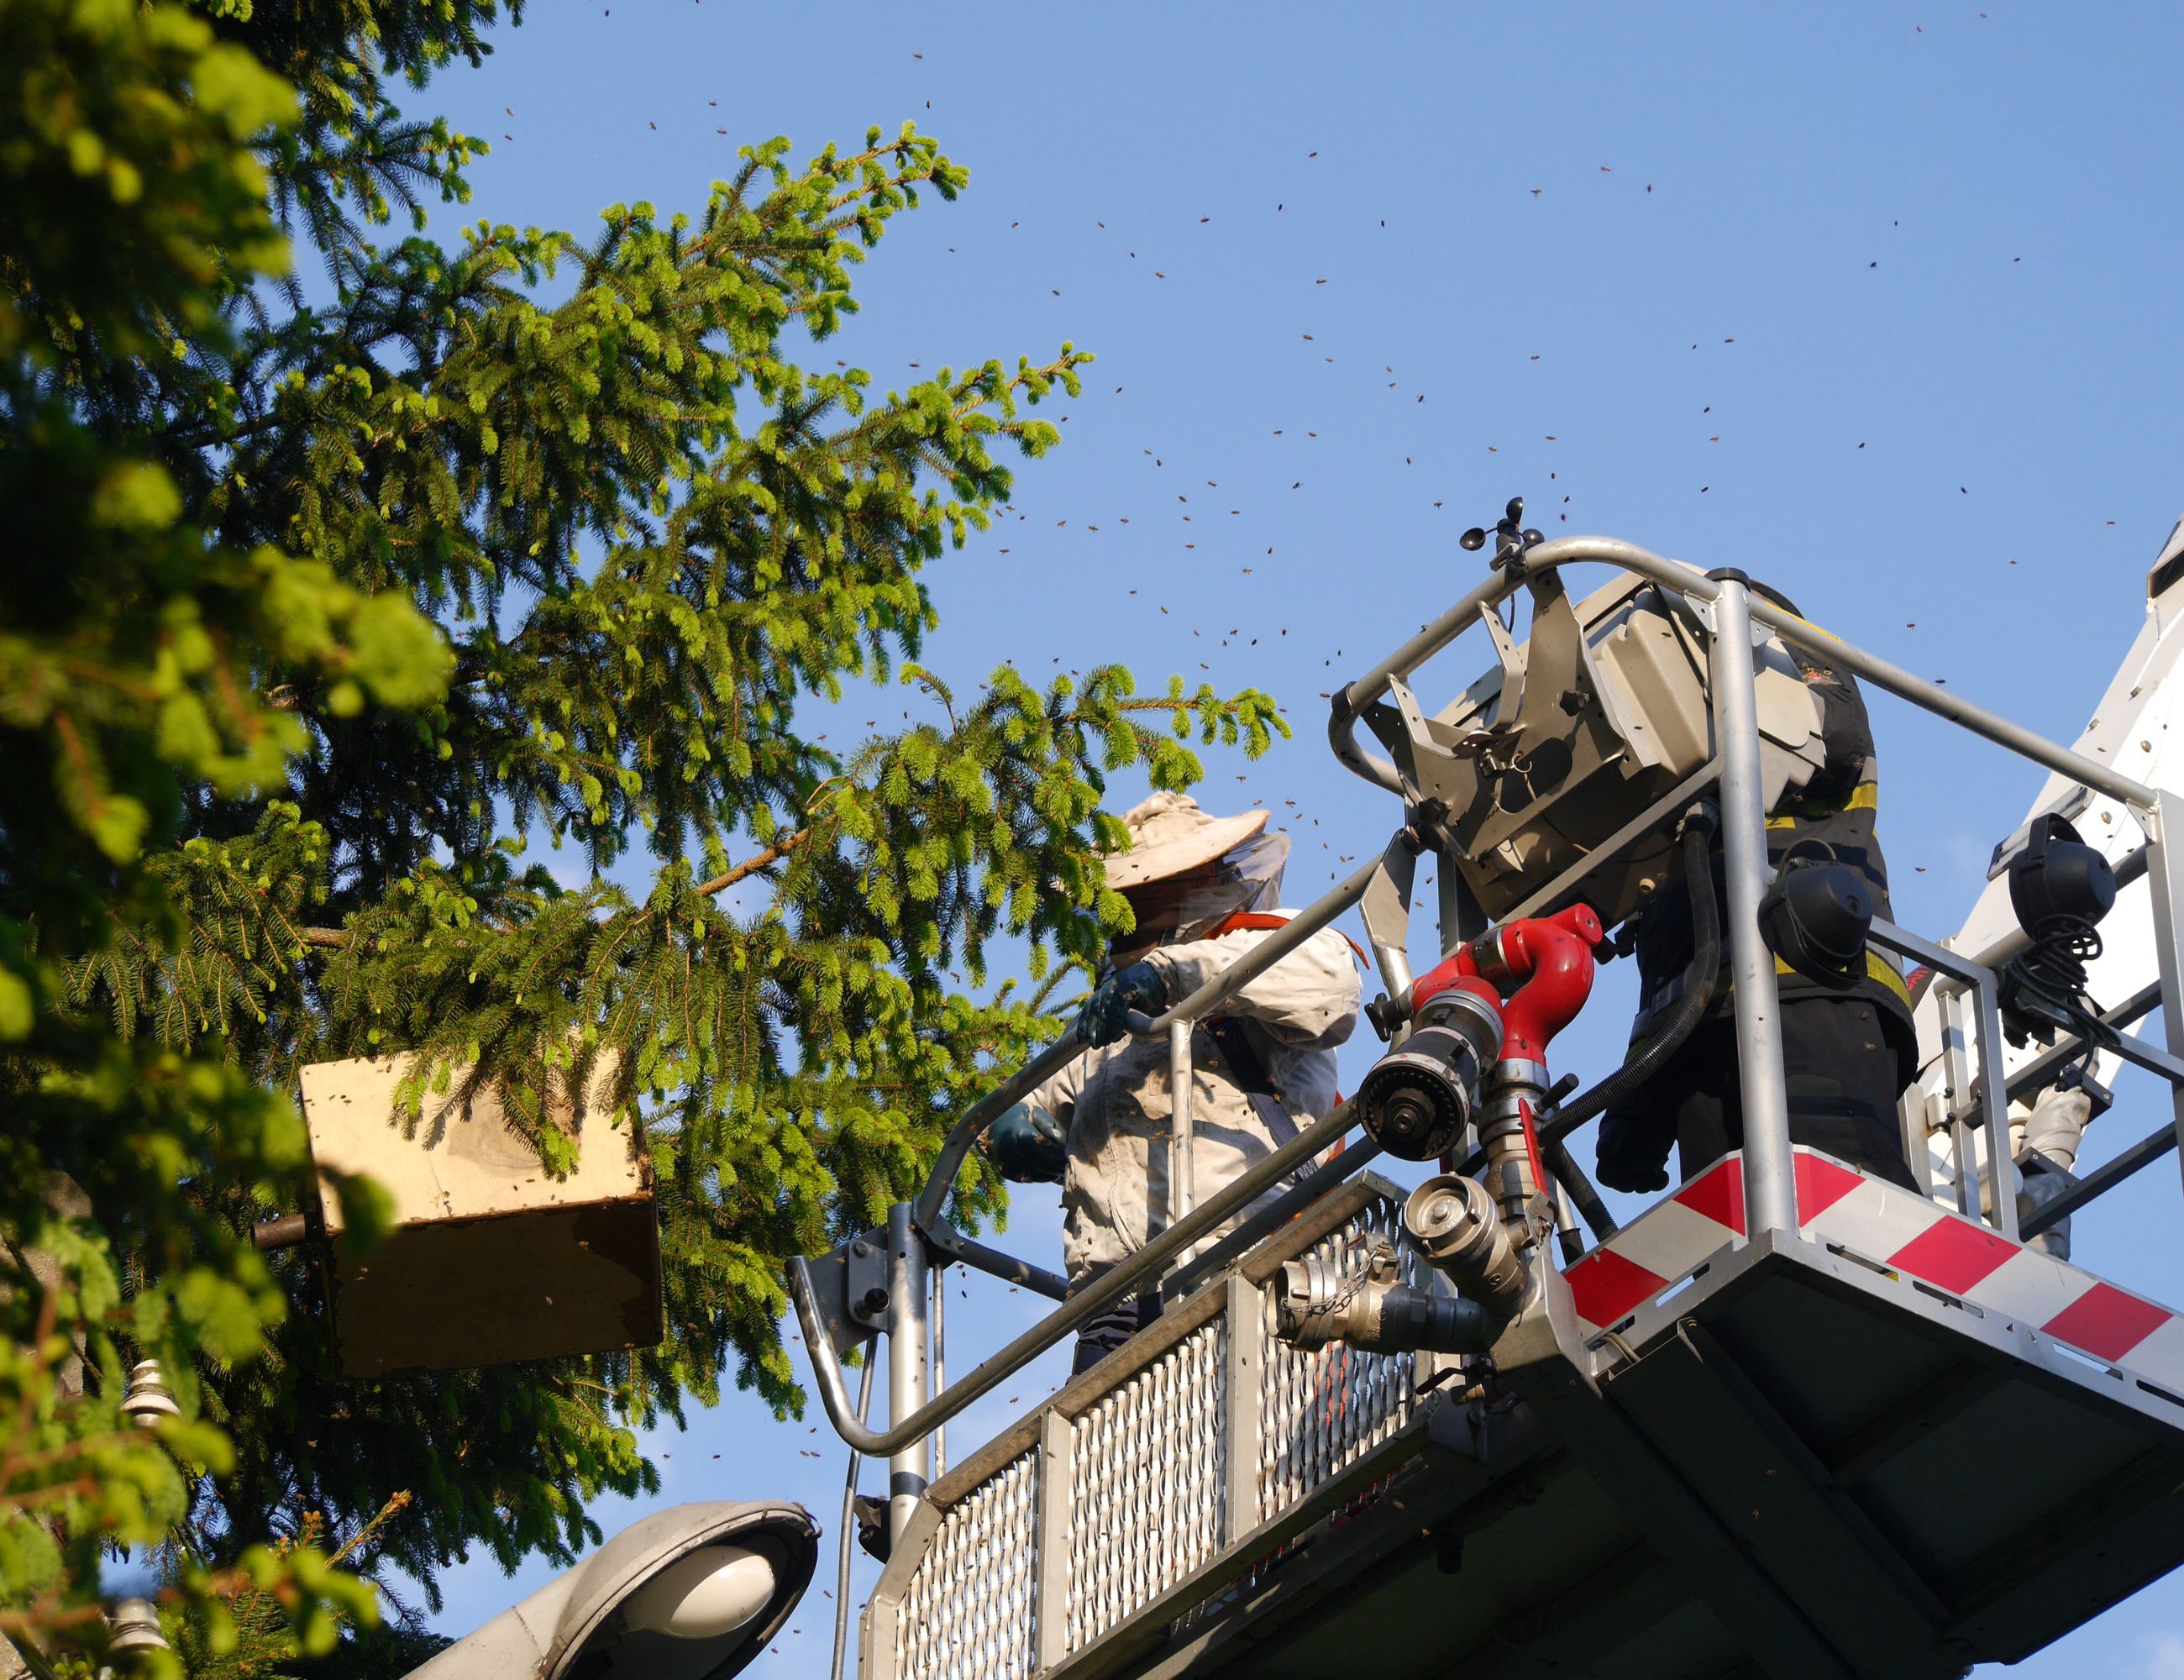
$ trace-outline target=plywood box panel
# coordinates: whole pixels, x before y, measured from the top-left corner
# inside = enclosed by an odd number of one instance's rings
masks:
[[[627,1349],[656,1343],[662,1333],[656,1214],[646,1164],[627,1132],[604,1121],[603,1093],[614,1069],[605,1056],[595,1065],[583,1116],[568,1102],[556,1105],[581,1142],[577,1168],[564,1179],[550,1176],[531,1146],[508,1128],[498,1097],[488,1090],[465,1104],[427,1093],[424,1117],[406,1132],[393,1101],[409,1059],[394,1055],[314,1065],[300,1076],[315,1162],[326,1171],[369,1175],[393,1194],[395,1231],[360,1260],[332,1247],[335,1339],[346,1372],[367,1378],[414,1369],[448,1369]],[[343,1230],[339,1199],[321,1175],[320,1212],[330,1238]]]

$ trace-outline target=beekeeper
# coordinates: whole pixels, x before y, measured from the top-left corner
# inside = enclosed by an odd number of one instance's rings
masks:
[[[1243,956],[1294,914],[1277,908],[1289,839],[1265,833],[1266,811],[1216,819],[1184,794],[1159,791],[1125,815],[1128,846],[1105,860],[1107,882],[1130,902],[1135,927],[1116,937],[1102,979],[1078,1015],[1075,1031],[1093,1048],[994,1122],[986,1135],[987,1151],[1006,1177],[1063,1185],[1066,1268],[1072,1288],[1080,1288],[1142,1247],[1182,1215],[1171,1188],[1175,1149],[1167,1036],[1135,1039],[1124,1026],[1129,1011],[1156,1015]],[[1192,1203],[1203,1203],[1335,1104],[1337,1047],[1351,1035],[1357,1016],[1361,987],[1350,941],[1334,929],[1323,929],[1224,1002],[1192,1034]],[[1082,1372],[1159,1315],[1157,1288],[1125,1298],[1080,1329],[1074,1369]]]

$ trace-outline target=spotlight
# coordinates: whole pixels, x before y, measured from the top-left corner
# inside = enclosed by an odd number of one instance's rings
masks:
[[[2082,1042],[2088,1057],[2075,1071],[2091,1073],[2091,1055],[2120,1042],[2115,1030],[2103,1021],[2098,1004],[2087,994],[2088,965],[2101,954],[2103,944],[2097,926],[2113,906],[2118,891],[2113,870],[2102,853],[2082,841],[2073,826],[2059,814],[2043,813],[2029,824],[2024,844],[2009,857],[2007,882],[2013,910],[2031,943],[2003,967],[1997,997],[2006,1034],[2012,1044],[2055,1042],[2058,1033]]]
[[[2114,905],[2117,890],[2113,870],[2103,854],[2083,842],[2075,826],[2059,815],[2043,814],[2029,825],[2025,843],[2008,861],[2008,890],[2013,910],[2022,929],[2037,938],[2044,925],[2063,917],[2090,926],[2098,923]]]
[[[1789,862],[1760,899],[1758,917],[1766,944],[1797,974],[1830,987],[1846,989],[1865,976],[1865,950],[1874,915],[1871,894],[1864,880],[1851,869],[1836,863]]]

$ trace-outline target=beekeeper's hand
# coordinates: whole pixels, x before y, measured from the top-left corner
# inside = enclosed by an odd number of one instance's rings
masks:
[[[1127,1033],[1126,1015],[1134,1010],[1156,1015],[1168,1004],[1167,977],[1150,962],[1139,962],[1117,971],[1100,983],[1082,1009],[1075,1024],[1078,1037],[1086,1043],[1098,1048],[1121,1039]]]
[[[1028,1104],[1021,1104],[1004,1112],[991,1123],[984,1137],[985,1151],[1005,1178],[1021,1182],[1063,1182],[1067,1169],[1067,1127],[1046,1110]]]

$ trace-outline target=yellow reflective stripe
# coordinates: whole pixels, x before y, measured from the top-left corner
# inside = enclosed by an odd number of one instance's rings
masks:
[[[1841,804],[1827,804],[1814,801],[1791,800],[1788,814],[1772,815],[1766,821],[1769,831],[1793,829],[1800,821],[1818,821],[1848,811],[1877,810],[1877,782],[1866,782],[1858,785]]]
[[[1881,985],[1895,995],[1909,1009],[1913,1004],[1905,981],[1892,962],[1879,954],[1869,950],[1866,955],[1868,978]],[[1778,976],[1791,976],[1796,972],[1779,954],[1775,959],[1774,968]]]

